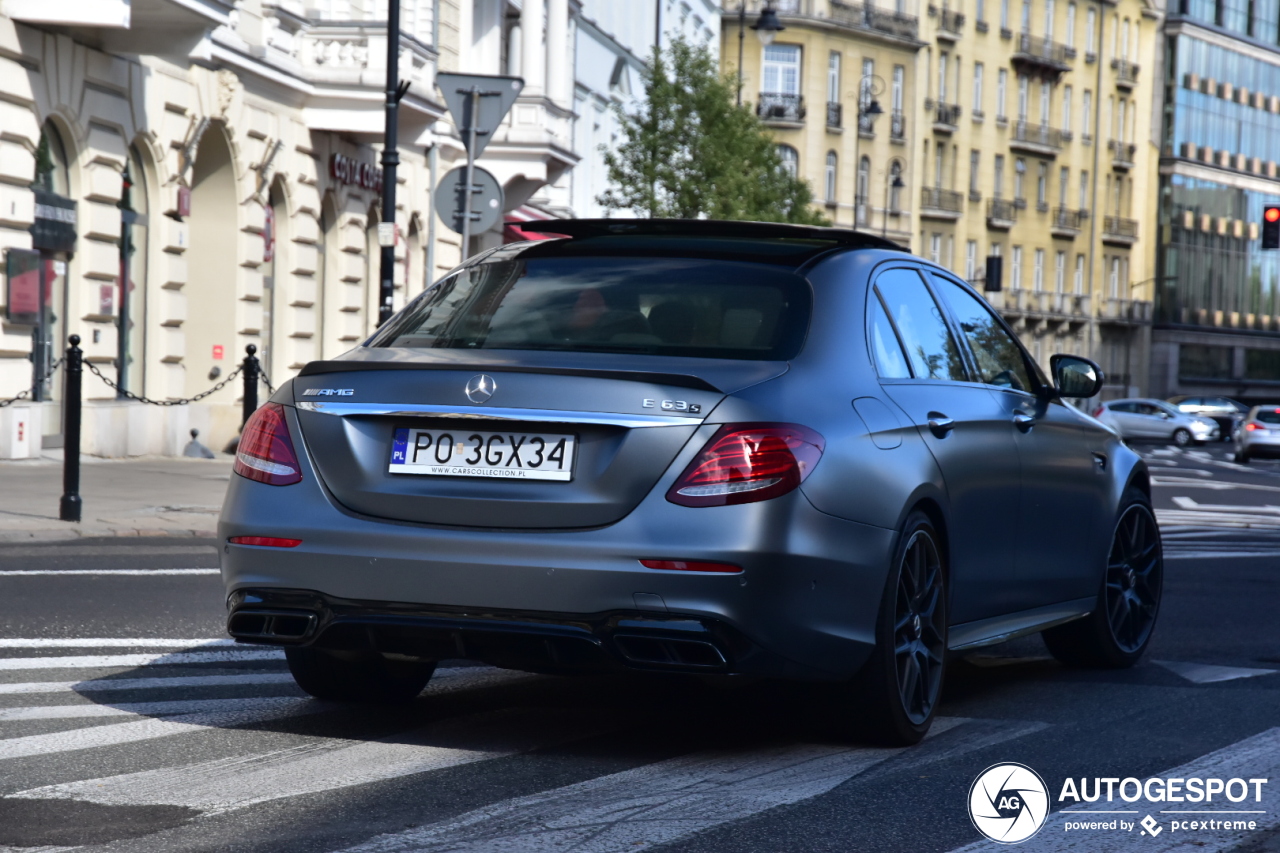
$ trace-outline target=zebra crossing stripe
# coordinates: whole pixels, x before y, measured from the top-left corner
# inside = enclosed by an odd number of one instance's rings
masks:
[[[453,853],[558,853],[567,849],[580,853],[617,853],[646,850],[718,826],[818,796],[890,759],[902,756],[912,764],[927,763],[932,739],[971,721],[954,718],[938,718],[925,745],[912,748],[864,748],[825,744],[789,744],[760,749],[705,751],[487,806],[446,821],[399,833],[383,835],[348,849],[345,853],[399,853],[403,851],[449,851]],[[954,748],[938,753],[947,757],[1028,733],[1027,726],[1002,724],[1003,736],[989,731],[969,742],[958,732]]]
[[[0,658],[0,671],[59,669],[90,669],[116,667],[136,667],[160,665],[184,665],[218,663],[236,663],[250,661],[284,661],[284,654],[279,648],[255,648],[215,649],[206,651],[192,650],[169,653],[150,653],[49,657],[22,657]]]
[[[159,569],[54,569],[28,570],[0,570],[0,577],[47,576],[83,576],[87,575],[104,576],[180,576],[203,575],[220,575],[220,568],[163,568]]]
[[[140,649],[147,648],[174,648],[183,649],[233,647],[246,648],[230,638],[204,639],[136,638],[0,638],[0,649],[79,648],[97,649],[116,648]]]
[[[354,744],[343,738],[314,738],[308,743],[268,753],[233,757],[194,764],[36,788],[9,796],[27,799],[68,799],[110,805],[179,805],[214,815],[268,801],[360,785],[499,758],[603,733],[617,725],[579,714],[548,710],[511,709],[476,718],[445,721],[419,733],[402,733],[390,739]]]
[[[271,707],[280,703],[281,699],[269,697],[248,698],[177,700],[107,704],[85,703],[52,706],[24,707],[0,709],[0,722],[14,721],[95,718],[119,716],[173,716],[206,712],[221,712]]]
[[[77,681],[52,681],[9,683],[0,683],[0,694],[38,694],[71,692],[80,693],[163,689],[183,687],[210,687],[294,683],[290,673],[270,672],[245,672],[232,675],[198,676],[179,676],[148,678],[108,678]]]
[[[1275,780],[1280,776],[1280,728],[1273,728],[1159,774],[1164,779],[1209,778],[1263,778]],[[1250,814],[1245,817],[1257,823],[1254,831],[1173,832],[1166,828],[1154,836],[1124,837],[1126,841],[1139,846],[1143,853],[1170,853],[1193,850],[1197,853],[1221,853],[1238,847],[1247,835],[1263,833],[1280,825],[1280,796],[1265,789],[1263,804],[1251,804],[1245,808],[1263,810],[1263,814]],[[1069,821],[1080,821],[1081,814],[1060,811],[1050,816],[1038,834],[1015,848],[1021,853],[1109,853],[1117,849],[1118,835],[1111,831],[1067,832],[1064,825]],[[1170,810],[1160,810],[1161,803],[1145,803],[1141,805],[1125,803],[1120,808],[1139,810],[1125,818],[1140,820],[1148,813],[1162,825],[1174,816]],[[1009,849],[1009,846],[983,840],[957,849],[951,853],[983,853]],[[1051,800],[1056,801],[1055,780],[1048,780]],[[1227,803],[1224,813],[1238,811],[1243,805]],[[1210,813],[1184,816],[1203,820],[1214,818]],[[1072,804],[1071,808],[1088,811],[1087,807]],[[1229,814],[1219,814],[1220,819],[1230,818]]]

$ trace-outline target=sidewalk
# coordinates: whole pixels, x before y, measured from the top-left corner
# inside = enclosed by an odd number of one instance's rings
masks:
[[[85,537],[150,536],[214,537],[219,510],[231,475],[232,457],[222,454],[215,460],[153,457],[119,460],[82,457],[81,469],[82,523],[67,523],[58,519],[62,484],[62,451],[47,451],[43,458],[0,462],[0,543],[58,541]]]

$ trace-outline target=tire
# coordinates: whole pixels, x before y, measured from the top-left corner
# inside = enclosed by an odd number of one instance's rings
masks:
[[[290,671],[299,687],[315,698],[335,701],[389,704],[408,702],[421,693],[433,674],[436,664],[432,662],[388,661],[380,655],[365,651],[342,651],[308,647],[286,647],[286,656]]]
[[[927,515],[916,510],[904,523],[888,574],[877,620],[875,650],[853,685],[867,733],[875,742],[891,745],[911,745],[919,742],[930,729],[942,691],[946,659],[948,603],[945,565],[940,540]]]
[[[1177,446],[1183,448],[1190,446],[1193,441],[1191,433],[1184,428],[1177,428],[1172,435],[1172,442]]]
[[[1234,455],[1234,461],[1239,464],[1247,464],[1250,462],[1250,458],[1248,454],[1242,451],[1237,450]]]
[[[1139,490],[1131,488],[1126,493],[1114,530],[1097,602],[1089,616],[1043,632],[1044,643],[1054,657],[1067,664],[1103,668],[1123,668],[1133,666],[1142,656],[1149,644],[1158,617],[1163,585],[1163,560],[1158,527],[1148,497]]]

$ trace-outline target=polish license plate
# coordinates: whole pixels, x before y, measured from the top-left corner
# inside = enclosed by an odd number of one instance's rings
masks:
[[[430,429],[400,428],[394,431],[389,472],[405,474],[566,481],[571,481],[576,438],[570,435]]]

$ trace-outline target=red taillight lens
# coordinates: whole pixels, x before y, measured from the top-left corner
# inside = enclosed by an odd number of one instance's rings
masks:
[[[821,457],[825,444],[823,437],[812,430],[795,424],[760,423],[723,425],[666,494],[668,500],[679,505],[693,507],[721,506],[767,500],[787,493],[798,487],[811,472]]]
[[[1248,431],[1254,431],[1260,428],[1259,427],[1258,424],[1250,422],[1245,425],[1245,429]]]
[[[236,473],[255,481],[278,486],[294,484],[301,481],[300,466],[291,441],[282,405],[275,403],[266,403],[253,414],[245,425],[238,447],[234,469]]]
[[[262,547],[270,547],[291,548],[296,547],[301,544],[302,540],[275,537],[253,536],[240,536],[238,537],[232,537],[228,540],[231,544],[246,545]]]
[[[1092,416],[1096,418],[1102,414],[1105,408],[1100,406],[1093,411]]]
[[[699,561],[686,561],[641,559],[639,562],[647,568],[672,571],[685,571],[719,573],[739,573],[743,571],[742,567],[734,564]]]

